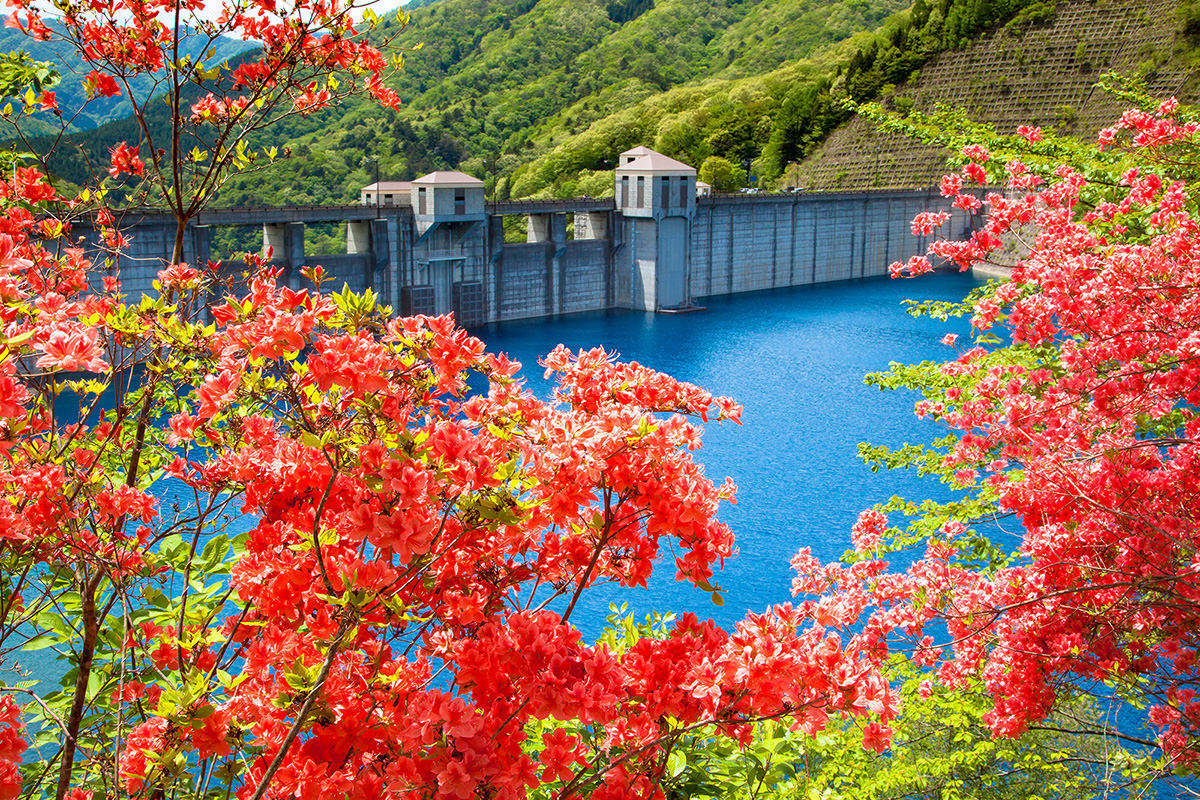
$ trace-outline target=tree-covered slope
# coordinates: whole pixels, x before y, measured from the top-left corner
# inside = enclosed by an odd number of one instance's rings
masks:
[[[863,33],[819,51],[811,57],[790,61],[770,71],[736,78],[737,70],[720,71],[708,79],[652,97],[593,122],[586,131],[564,135],[561,126],[543,125],[534,147],[545,152],[514,169],[505,188],[515,196],[568,194],[583,187],[594,192],[610,181],[597,159],[635,144],[646,144],[670,156],[701,167],[701,176],[723,189],[743,184],[747,177],[739,165],[749,162],[755,178],[773,183],[791,163],[802,159],[850,115],[843,102],[870,100],[887,88],[906,79],[934,55],[967,44],[975,36],[1009,20],[1034,4],[1037,0],[919,0],[911,9],[891,16],[874,33]]]
[[[939,54],[971,52],[971,42],[1006,25],[1023,33],[1054,15],[1043,0],[919,0],[910,8],[901,0],[440,0],[412,11],[407,28],[389,18],[377,33],[394,38],[406,62],[393,81],[404,101],[398,113],[378,108],[364,99],[332,112],[294,118],[272,129],[270,143],[291,155],[269,170],[236,177],[222,191],[221,202],[230,205],[315,204],[354,201],[360,187],[376,178],[405,180],[435,169],[458,168],[485,178],[497,197],[611,193],[611,170],[618,152],[641,143],[702,168],[702,174],[723,189],[745,183],[744,162],[764,185],[775,183],[792,165],[807,158],[850,116],[842,101],[886,97]],[[138,137],[129,120],[119,120],[77,138],[96,159],[114,142]],[[83,160],[70,156],[56,162],[58,173],[78,183],[84,178]],[[1079,0],[1084,14],[1102,21],[1112,0]],[[1063,66],[1054,61],[1042,71],[1043,83],[1053,92]],[[1130,0],[1161,7],[1152,15],[1175,14],[1176,0]],[[970,64],[955,63],[963,81],[972,74]],[[1147,47],[1156,53],[1168,46],[1157,40]]]
[[[871,2],[803,0],[570,0],[542,0],[536,3],[479,4],[479,0],[443,0],[422,13],[417,11],[405,39],[427,43],[422,52],[409,58],[400,82],[414,109],[435,114],[458,108],[483,108],[484,132],[506,134],[505,140],[487,140],[491,147],[505,147],[513,133],[543,120],[575,101],[600,96],[619,104],[709,75],[742,75],[761,72],[806,55],[824,45],[877,26],[885,17],[907,5],[903,0],[875,0]]]
[[[395,115],[362,104],[332,118],[315,116],[284,130],[276,142],[291,145],[294,159],[269,178],[234,182],[225,193],[226,202],[322,202],[356,197],[358,186],[373,179],[376,157],[383,178],[406,178],[435,168],[459,167],[488,178],[508,173],[603,120],[677,87],[725,76],[731,80],[777,68],[803,55],[819,52],[859,30],[870,29],[906,4],[904,0],[587,0],[443,0],[415,11],[397,42],[403,47],[424,46],[407,56],[395,84],[405,103]],[[587,166],[602,167],[616,155],[609,152]]]
[[[350,109],[336,118],[310,118],[282,132],[295,157],[272,177],[233,181],[223,196],[228,203],[325,202],[356,197],[358,187],[375,177],[406,178],[435,168],[459,167],[495,183],[498,197],[610,192],[607,174],[620,150],[643,143],[698,165],[710,157],[736,162],[753,158],[769,178],[806,153],[845,117],[839,98],[870,99],[886,83],[902,80],[930,57],[1012,17],[1033,0],[939,0],[914,18],[903,0],[581,0],[441,1],[413,12],[410,26],[397,39],[402,46],[426,45],[408,55],[397,85],[406,103],[395,116],[364,106]]]

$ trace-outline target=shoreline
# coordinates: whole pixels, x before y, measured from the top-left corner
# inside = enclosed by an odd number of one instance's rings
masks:
[[[987,279],[997,279],[1006,280],[1011,278],[1012,274],[1012,267],[994,264],[976,264],[971,267],[971,273],[977,277]]]

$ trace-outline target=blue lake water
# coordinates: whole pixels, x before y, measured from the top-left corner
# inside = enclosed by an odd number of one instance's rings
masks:
[[[892,444],[931,440],[939,430],[913,417],[913,393],[882,392],[863,383],[865,373],[882,370],[892,361],[947,360],[954,352],[939,341],[947,331],[967,335],[967,322],[915,319],[904,313],[903,299],[961,300],[979,281],[964,274],[938,274],[914,280],[871,279],[703,300],[704,312],[677,315],[613,312],[488,326],[474,330],[493,352],[504,352],[523,363],[530,388],[545,397],[550,389],[535,361],[560,342],[574,349],[600,346],[744,404],[743,425],[708,425],[697,457],[716,484],[729,475],[739,487],[738,505],[725,507],[720,516],[735,531],[739,552],[714,579],[726,591],[724,607],[714,606],[708,593],[674,581],[673,559],[668,555],[648,590],[599,589],[581,599],[573,620],[588,636],[600,631],[611,602],[624,602],[640,615],[652,611],[690,611],[728,627],[746,614],[790,599],[790,558],[805,545],[825,560],[835,560],[850,547],[849,529],[860,511],[897,493],[918,497],[939,494],[939,485],[908,472],[872,473],[856,456],[859,441]]]

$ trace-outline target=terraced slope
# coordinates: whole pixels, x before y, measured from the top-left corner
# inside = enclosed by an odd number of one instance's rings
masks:
[[[1177,53],[1180,25],[1177,0],[1061,0],[1056,13],[1045,22],[1024,27],[1014,25],[995,31],[961,50],[943,53],[922,68],[917,78],[899,86],[885,104],[894,109],[933,110],[940,103],[964,109],[973,120],[991,124],[1003,132],[1011,132],[1020,124],[1051,126],[1063,133],[1089,137],[1108,124],[1124,109],[1123,104],[1094,85],[1108,71],[1144,75],[1149,89],[1156,94],[1194,101],[1200,98],[1199,74]],[[787,172],[783,184],[820,190],[850,188],[906,188],[932,185],[944,171],[945,154],[936,148],[919,145],[900,135],[878,133],[869,122],[856,118],[832,133],[811,157]]]

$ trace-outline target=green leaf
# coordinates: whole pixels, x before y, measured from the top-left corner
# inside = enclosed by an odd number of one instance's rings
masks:
[[[25,651],[36,651],[48,648],[54,646],[62,641],[60,636],[52,633],[42,633],[35,636],[23,645],[21,649]]]

